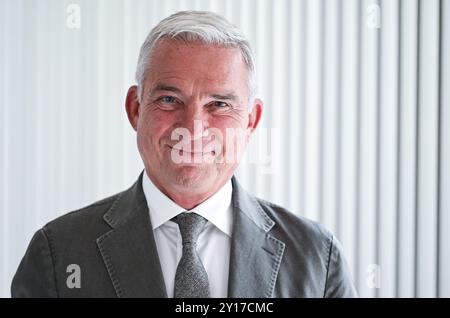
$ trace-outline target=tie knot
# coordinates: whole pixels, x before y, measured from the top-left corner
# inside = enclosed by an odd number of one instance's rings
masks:
[[[178,224],[181,233],[182,239],[182,244],[189,243],[196,243],[199,235],[207,222],[207,220],[201,216],[197,214],[192,212],[187,212],[189,213],[184,212],[173,218],[172,217],[172,221]]]

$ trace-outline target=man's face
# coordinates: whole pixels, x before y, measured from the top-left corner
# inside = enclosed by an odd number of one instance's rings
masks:
[[[143,89],[142,99],[139,105],[134,126],[137,131],[138,147],[149,177],[165,193],[171,197],[186,194],[204,196],[209,196],[218,190],[232,175],[241,156],[240,146],[245,147],[260,118],[262,106],[259,100],[253,103],[253,112],[248,112],[249,92],[247,83],[248,75],[246,65],[239,48],[226,48],[198,43],[186,43],[173,40],[163,39],[158,42],[153,50]]]

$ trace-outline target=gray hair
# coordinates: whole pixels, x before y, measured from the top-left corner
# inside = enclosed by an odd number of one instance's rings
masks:
[[[220,46],[240,49],[248,70],[248,79],[249,101],[252,100],[256,89],[255,68],[254,56],[249,43],[238,28],[219,15],[211,12],[201,11],[180,11],[164,19],[156,26],[151,31],[146,38],[141,48],[137,65],[136,74],[136,80],[138,84],[138,99],[142,102],[143,87],[146,77],[147,70],[152,51],[159,40],[163,38],[170,38],[180,40],[187,42],[200,41],[206,44],[220,45]]]

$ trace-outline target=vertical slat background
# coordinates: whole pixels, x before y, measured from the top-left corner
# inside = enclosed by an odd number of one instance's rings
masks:
[[[339,172],[338,189],[339,203],[336,207],[338,221],[336,234],[346,248],[346,252],[347,260],[353,269],[355,266],[355,247],[356,241],[355,233],[356,211],[356,170],[357,164],[356,160],[357,144],[357,98],[358,76],[357,68],[358,66],[358,44],[359,40],[358,33],[360,29],[358,16],[359,12],[359,0],[345,0],[341,2],[341,50],[341,56],[340,60],[341,66],[339,77],[340,85],[340,104],[338,121],[339,137],[338,145],[339,149],[338,165],[337,168]]]
[[[416,247],[416,277],[415,291],[417,296],[432,297],[436,295],[437,277],[436,273],[437,263],[437,251],[438,209],[438,158],[439,150],[438,137],[439,127],[438,123],[439,107],[439,19],[439,0],[421,1],[419,5],[419,49],[418,56],[419,78],[417,108],[417,148],[416,211],[417,218]]]
[[[222,14],[242,29],[252,43],[257,59],[258,96],[265,102],[264,118],[236,175],[250,192],[287,207],[295,213],[321,222],[334,232],[343,245],[358,291],[364,297],[450,297],[450,153],[450,0],[225,0],[122,1],[118,0],[2,0],[0,4],[0,210],[0,296],[8,298],[11,279],[33,233],[51,219],[128,187],[143,167],[137,151],[134,132],[127,122],[123,104],[127,89],[133,82],[139,47],[149,31],[159,20],[176,11],[189,9],[210,10]],[[70,4],[80,6],[81,28],[71,29],[66,25]]]
[[[377,67],[378,57],[378,38],[379,30],[375,28],[361,27],[360,66],[359,70],[360,76],[359,91],[359,137],[358,148],[359,160],[358,165],[359,169],[358,178],[358,220],[356,232],[357,237],[364,237],[364,241],[358,241],[357,248],[357,266],[355,270],[355,280],[359,287],[358,291],[361,297],[374,297],[377,290],[366,285],[368,264],[376,264],[376,243],[377,235],[376,230],[377,204],[376,200],[377,150],[377,138],[378,120],[377,116],[378,102],[378,80],[379,72]],[[373,8],[377,8],[378,3],[368,0],[361,4],[361,25],[367,25],[367,7],[372,15]]]
[[[448,245],[450,241],[450,207],[450,142],[450,90],[447,88],[450,87],[450,1],[441,1],[440,15],[440,28],[441,32],[440,41],[440,85],[439,89],[440,95],[440,111],[439,115],[440,123],[439,128],[440,143],[439,172],[439,208],[438,213],[439,227],[438,246],[439,244],[438,255],[438,270],[437,275],[438,291],[437,289],[438,296],[445,297],[450,297],[450,273],[447,268],[450,268],[450,249]]]
[[[383,0],[381,6],[382,27],[380,31],[380,71],[379,76],[380,80],[378,109],[379,113],[379,156],[379,185],[378,207],[377,214],[379,219],[378,240],[378,261],[382,272],[379,293],[380,297],[393,297],[395,293],[395,264],[396,252],[395,247],[397,184],[396,180],[397,176],[397,136],[398,92],[398,78],[399,74],[398,61],[398,22],[399,16],[398,7],[399,3],[395,1]]]
[[[398,183],[399,188],[397,201],[398,205],[397,232],[396,282],[397,296],[402,297],[414,297],[415,267],[415,216],[416,180],[417,176],[416,167],[416,143],[417,133],[416,129],[417,113],[417,73],[418,69],[417,65],[418,47],[417,35],[418,25],[418,0],[402,0],[400,4],[400,75],[399,127]]]

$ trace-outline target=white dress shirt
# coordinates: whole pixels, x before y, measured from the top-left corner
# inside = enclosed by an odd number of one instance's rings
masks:
[[[148,177],[144,172],[142,185],[149,209],[152,226],[168,297],[172,298],[174,294],[174,286],[176,269],[182,255],[182,240],[178,225],[170,220],[182,212],[194,212],[209,220],[198,238],[197,245],[197,251],[208,275],[211,297],[218,297],[223,298],[227,297],[228,287],[229,264],[233,214],[231,205],[232,189],[231,179],[220,190],[192,210],[188,211],[178,205],[159,190]]]

